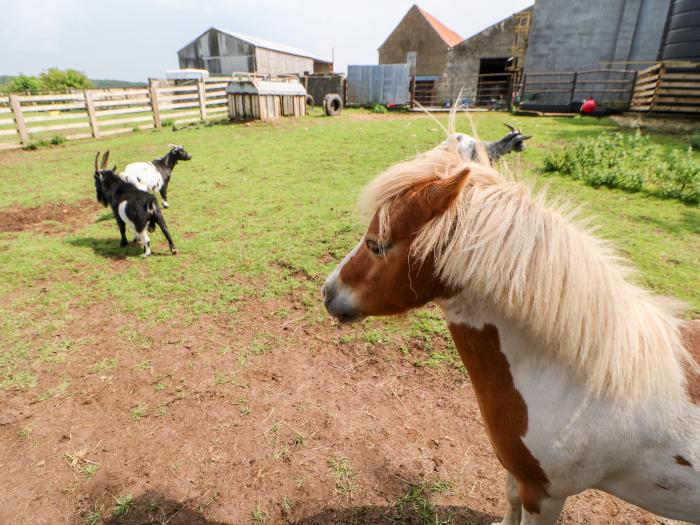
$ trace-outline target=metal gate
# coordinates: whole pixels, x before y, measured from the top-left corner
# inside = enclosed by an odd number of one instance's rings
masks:
[[[409,64],[387,64],[366,66],[348,65],[347,88],[347,105],[366,106],[371,106],[375,104],[394,105],[408,105],[410,101],[409,84],[410,86]]]

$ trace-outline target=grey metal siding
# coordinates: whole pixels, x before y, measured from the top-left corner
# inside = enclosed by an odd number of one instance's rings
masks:
[[[385,64],[374,66],[364,66],[352,65],[348,66],[348,84],[347,103],[353,105],[369,106],[377,103],[386,104],[406,105],[410,103],[409,87],[410,83],[409,64]]]

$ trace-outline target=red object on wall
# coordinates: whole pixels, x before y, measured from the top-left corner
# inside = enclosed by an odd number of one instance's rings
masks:
[[[596,109],[597,105],[596,101],[591,97],[585,101],[584,102],[581,107],[580,110],[582,113],[589,114],[593,113]]]

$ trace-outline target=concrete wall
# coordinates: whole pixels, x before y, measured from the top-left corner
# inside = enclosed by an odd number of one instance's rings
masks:
[[[442,74],[446,66],[448,46],[414,5],[405,16],[379,49],[379,64],[403,64],[407,62],[407,53],[412,51],[417,53],[415,72],[410,73],[420,76],[437,76]]]
[[[525,61],[525,72],[570,71],[611,67],[603,62],[620,61],[656,61],[669,7],[670,0],[591,0],[584,2],[577,0],[537,0],[534,9],[532,24]],[[646,64],[617,65],[613,67],[640,69],[649,66],[650,62]]]
[[[444,73],[436,85],[436,99],[439,104],[449,101],[455,103],[461,88],[463,97],[473,101],[476,97],[480,64],[481,58],[506,58],[512,56],[512,47],[515,42],[515,26],[517,19],[515,14],[469,38],[451,49],[448,54],[447,65]]]

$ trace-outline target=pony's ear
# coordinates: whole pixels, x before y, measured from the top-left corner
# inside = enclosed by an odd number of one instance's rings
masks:
[[[424,213],[427,221],[444,213],[454,201],[458,198],[467,182],[470,171],[470,168],[464,166],[456,173],[449,177],[431,182],[427,184],[419,190],[416,196],[419,205]]]

